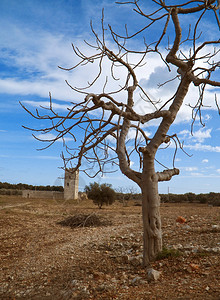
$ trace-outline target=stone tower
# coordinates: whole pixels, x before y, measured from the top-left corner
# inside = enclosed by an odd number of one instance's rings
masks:
[[[73,169],[67,169],[66,167],[65,172],[64,189],[64,199],[66,200],[70,200],[77,199],[78,197],[78,193],[79,175],[79,170],[78,170],[74,172]]]

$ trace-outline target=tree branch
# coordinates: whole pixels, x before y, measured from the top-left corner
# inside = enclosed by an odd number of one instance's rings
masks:
[[[171,169],[165,170],[162,172],[156,172],[158,182],[159,181],[167,181],[171,180],[171,178],[175,175],[179,175],[179,169],[173,168],[175,169]]]

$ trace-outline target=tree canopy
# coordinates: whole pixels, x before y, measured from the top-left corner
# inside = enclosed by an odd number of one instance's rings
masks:
[[[96,182],[92,183],[90,183],[88,187],[87,185],[85,188],[85,192],[87,193],[88,198],[93,200],[94,203],[98,205],[99,208],[102,208],[103,204],[108,205],[112,205],[115,200],[116,193],[115,192],[112,188],[110,184],[105,184],[107,183],[101,184],[101,185]]]

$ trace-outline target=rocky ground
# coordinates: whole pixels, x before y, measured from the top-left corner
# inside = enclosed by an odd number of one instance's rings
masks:
[[[159,258],[152,266],[161,273],[159,280],[152,282],[147,281],[146,271],[141,266],[142,243],[141,208],[131,205],[127,207],[118,204],[98,210],[92,202],[70,203],[57,202],[53,200],[36,200],[17,198],[10,198],[1,197],[0,202],[0,299],[95,299],[207,299],[220,299],[220,208],[196,204],[162,204],[161,211],[163,227],[163,238],[165,249]],[[96,216],[100,220],[106,222],[96,225],[96,221],[88,228],[84,222],[80,227],[71,228],[59,222],[65,221],[69,216]],[[182,224],[176,221],[179,216],[185,218],[186,222]]]

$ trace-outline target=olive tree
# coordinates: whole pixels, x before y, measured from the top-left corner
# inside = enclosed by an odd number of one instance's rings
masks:
[[[76,64],[69,68],[59,67],[64,70],[75,72],[80,68],[84,68],[84,77],[89,79],[85,86],[77,87],[67,81],[74,94],[79,93],[76,102],[72,103],[65,113],[56,112],[50,96],[50,106],[45,113],[38,110],[34,113],[24,107],[31,115],[45,123],[47,119],[51,123],[43,129],[31,129],[43,133],[55,133],[55,137],[47,140],[48,147],[58,140],[63,139],[65,148],[63,153],[64,167],[71,163],[75,170],[79,169],[93,178],[100,172],[114,171],[114,166],[119,168],[121,172],[140,187],[142,194],[143,235],[143,265],[148,268],[151,262],[162,248],[162,238],[160,208],[160,198],[158,192],[158,182],[171,180],[173,176],[178,175],[179,171],[174,164],[161,170],[155,168],[156,155],[159,148],[173,144],[182,149],[182,145],[177,134],[169,134],[169,130],[182,106],[191,85],[198,87],[198,101],[192,105],[192,118],[193,122],[201,116],[201,110],[205,103],[204,94],[207,86],[214,88],[219,87],[220,83],[217,79],[217,72],[220,64],[218,60],[219,53],[216,49],[219,44],[218,33],[220,23],[218,17],[219,2],[215,0],[190,0],[186,1],[170,0],[152,0],[151,7],[145,5],[145,1],[132,0],[128,1],[117,2],[121,9],[131,7],[138,18],[142,19],[143,26],[130,34],[129,23],[125,27],[124,32],[119,32],[110,25],[106,25],[104,19],[104,12],[102,13],[100,31],[91,22],[91,30],[93,41],[85,41],[85,46],[82,50],[73,44],[73,53],[78,60]],[[172,92],[172,97],[166,98],[166,94],[161,101],[148,93],[147,88],[138,81],[138,75],[141,69],[150,68],[151,56],[155,55],[157,60],[161,60],[166,68],[160,79],[162,87],[175,79],[176,87]],[[207,18],[214,21],[213,30],[215,39],[209,39],[206,35],[202,35],[200,27]],[[146,127],[153,121],[157,126],[153,134],[149,136]],[[130,164],[136,154],[139,161],[139,166]],[[166,72],[176,73],[172,79],[167,80]],[[219,110],[217,95],[213,100]],[[71,136],[72,140],[68,143],[67,136]],[[141,45],[139,37],[143,37]],[[175,157],[171,157],[171,161],[175,161]],[[90,65],[94,66],[92,73]]]
[[[105,184],[107,183],[101,184],[101,185],[96,182],[92,183],[91,183],[87,186],[85,186],[85,191],[88,197],[88,198],[93,200],[94,204],[98,205],[99,209],[101,209],[103,205],[103,204],[108,205],[112,205],[115,200],[115,192],[112,188],[110,184]]]

